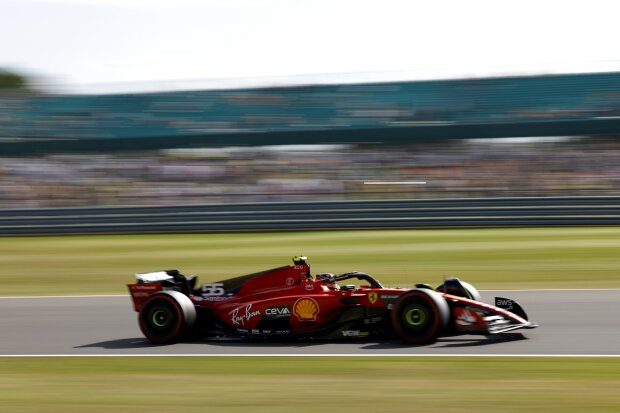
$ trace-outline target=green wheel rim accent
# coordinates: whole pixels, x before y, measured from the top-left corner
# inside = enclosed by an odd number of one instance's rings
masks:
[[[162,310],[158,310],[153,313],[153,314],[151,318],[153,324],[158,327],[164,327],[169,324],[170,320],[167,313]]]
[[[405,312],[404,317],[405,320],[408,325],[416,327],[420,326],[424,324],[426,320],[426,313],[422,309],[418,308],[411,308]]]

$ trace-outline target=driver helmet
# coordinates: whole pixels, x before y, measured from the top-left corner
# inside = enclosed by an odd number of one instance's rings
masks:
[[[323,283],[328,283],[333,282],[334,275],[330,273],[321,273],[323,274],[318,274],[316,275],[316,279],[325,282]]]

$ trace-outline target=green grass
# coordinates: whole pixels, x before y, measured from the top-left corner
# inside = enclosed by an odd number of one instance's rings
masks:
[[[481,289],[506,288],[533,288],[620,287],[620,227],[598,227],[594,228],[550,228],[431,230],[357,231],[240,234],[194,234],[16,237],[0,237],[0,295],[74,294],[89,293],[124,293],[135,272],[176,268],[187,274],[197,274],[204,283],[287,264],[293,255],[307,254],[313,273],[327,272],[336,273],[358,270],[373,274],[386,285],[407,287],[419,282],[439,284],[444,276],[459,276]]]
[[[225,358],[72,358],[0,359],[0,405],[5,412],[154,412],[170,413],[213,412],[298,413],[322,411],[351,412],[474,412],[478,413],[569,412],[617,412],[620,408],[620,358],[562,358],[409,358],[405,357],[341,358],[316,357],[266,358],[245,357]]]

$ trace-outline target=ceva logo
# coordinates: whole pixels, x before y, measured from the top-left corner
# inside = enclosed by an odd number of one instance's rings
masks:
[[[265,311],[265,315],[273,317],[285,317],[290,316],[290,311],[288,307],[270,307],[272,308],[267,308]]]

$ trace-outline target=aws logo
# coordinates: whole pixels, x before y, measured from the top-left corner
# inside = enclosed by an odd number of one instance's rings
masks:
[[[297,300],[293,307],[293,314],[295,314],[300,321],[315,321],[316,317],[320,310],[318,303],[312,298],[305,297]]]

